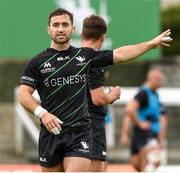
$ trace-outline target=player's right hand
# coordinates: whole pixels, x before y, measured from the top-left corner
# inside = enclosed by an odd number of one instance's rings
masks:
[[[56,135],[60,134],[61,129],[62,131],[61,124],[63,124],[63,122],[55,116],[52,114],[48,112],[47,112],[45,113],[44,114],[41,119],[42,121],[42,122],[50,133],[52,133]]]
[[[139,129],[140,128],[143,130],[149,130],[151,126],[151,123],[147,121],[143,122],[141,122],[143,121],[139,122],[138,127],[139,125]]]

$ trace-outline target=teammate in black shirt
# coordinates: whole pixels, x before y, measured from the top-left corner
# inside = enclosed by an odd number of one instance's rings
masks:
[[[32,112],[41,119],[41,131],[39,139],[39,158],[42,171],[70,171],[68,172],[75,171],[79,172],[88,170],[91,156],[90,153],[91,146],[90,145],[91,135],[89,126],[90,124],[90,119],[88,114],[87,105],[86,87],[87,79],[87,75],[90,69],[94,67],[100,67],[124,62],[135,59],[153,48],[159,47],[161,45],[167,47],[170,45],[163,42],[163,37],[171,34],[169,29],[160,35],[152,40],[134,45],[121,47],[114,50],[96,51],[90,48],[77,48],[70,46],[70,40],[73,30],[74,32],[73,21],[73,15],[65,9],[58,8],[49,15],[48,32],[52,40],[51,47],[42,52],[33,58],[26,66],[22,75],[19,93],[19,101],[26,109]],[[42,102],[41,107],[31,95],[36,88]]]
[[[90,167],[90,171],[92,172],[101,171],[105,172],[104,166],[104,162],[106,159],[106,145],[105,122],[106,110],[103,106],[103,105],[111,103],[120,97],[120,90],[119,86],[113,87],[111,89],[109,93],[105,93],[104,82],[104,69],[102,68],[92,68],[88,76],[87,98],[88,104],[88,110],[90,114],[90,117],[92,121],[92,158]],[[81,35],[82,39],[82,47],[89,47],[98,50],[102,47],[103,41],[104,41],[107,28],[106,24],[104,20],[104,19],[99,16],[92,15],[90,16],[85,18],[83,22],[82,33]]]
[[[157,92],[156,93],[157,88],[161,86],[164,80],[164,76],[162,72],[158,69],[153,69],[148,72],[147,79],[145,83],[141,88],[132,101],[127,104],[126,109],[127,114],[124,119],[123,124],[121,136],[121,144],[127,144],[128,137],[128,133],[130,126],[131,120],[133,123],[133,131],[131,145],[131,155],[132,153],[131,161],[132,165],[139,171],[144,171],[153,172],[156,167],[159,163],[160,158],[159,155],[160,150],[163,146],[166,134],[166,123],[167,125],[166,111],[165,107],[160,103],[159,98]],[[132,120],[129,118],[132,117]]]

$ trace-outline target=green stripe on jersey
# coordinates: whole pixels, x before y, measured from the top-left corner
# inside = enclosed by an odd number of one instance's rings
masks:
[[[86,82],[81,88],[81,89],[74,94],[74,95],[67,99],[65,99],[63,103],[62,103],[51,111],[51,113],[52,113],[64,104],[71,99],[78,95],[86,85]]]
[[[64,117],[66,118],[61,119],[63,122],[68,118],[78,111],[79,110],[84,106],[84,103],[82,103],[80,107],[75,110],[71,113],[66,116]]]
[[[57,53],[51,57],[49,58],[51,59],[49,59],[40,65],[38,68],[41,68],[44,64],[48,62],[60,53]]]
[[[65,84],[59,87],[55,90],[49,95],[46,97],[48,98],[58,91],[64,86],[65,86]],[[87,66],[91,61],[90,59],[87,64],[84,66],[83,67],[80,71],[75,74],[78,75],[81,71],[85,69],[86,66],[87,68]]]
[[[77,75],[82,71],[86,68],[84,67],[88,67],[86,66],[92,61],[90,60],[85,64],[87,65],[84,65],[82,69],[75,75]]]
[[[77,53],[67,62],[61,67],[58,69],[47,78],[48,79],[58,72],[71,62],[75,57],[76,59],[76,57],[81,51],[81,49],[79,49]]]

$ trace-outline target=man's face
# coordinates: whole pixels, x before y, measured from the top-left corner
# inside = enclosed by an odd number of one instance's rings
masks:
[[[150,81],[153,85],[155,89],[159,88],[160,87],[164,84],[165,80],[165,76],[164,75],[161,71],[156,70],[152,72],[150,76]]]
[[[58,44],[63,44],[67,43],[70,39],[73,31],[74,31],[74,27],[72,26],[71,21],[68,15],[64,14],[62,15],[53,16],[50,21],[50,25],[48,27],[48,32],[53,41]]]
[[[165,78],[164,74],[160,72],[160,73],[157,74],[154,80],[156,81],[156,84],[157,88],[161,87],[165,82]]]

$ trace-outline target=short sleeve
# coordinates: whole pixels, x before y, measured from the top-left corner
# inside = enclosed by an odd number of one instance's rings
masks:
[[[36,64],[34,59],[32,59],[32,60],[28,62],[25,66],[24,70],[21,77],[20,84],[21,85],[27,85],[32,87],[35,88],[37,87],[38,80],[39,78],[39,74],[37,66],[37,62]]]
[[[104,86],[104,69],[100,68],[92,68],[90,71],[89,75],[88,73],[88,85],[91,90]]]
[[[160,109],[161,115],[166,115],[167,111],[167,109],[161,102],[160,105]]]
[[[133,98],[138,101],[140,105],[140,108],[145,108],[148,104],[148,98],[147,93],[143,90],[142,90]]]
[[[94,54],[91,62],[91,66],[92,68],[95,67],[102,67],[106,66],[115,64],[113,62],[113,50],[109,50],[95,51],[94,49]]]

